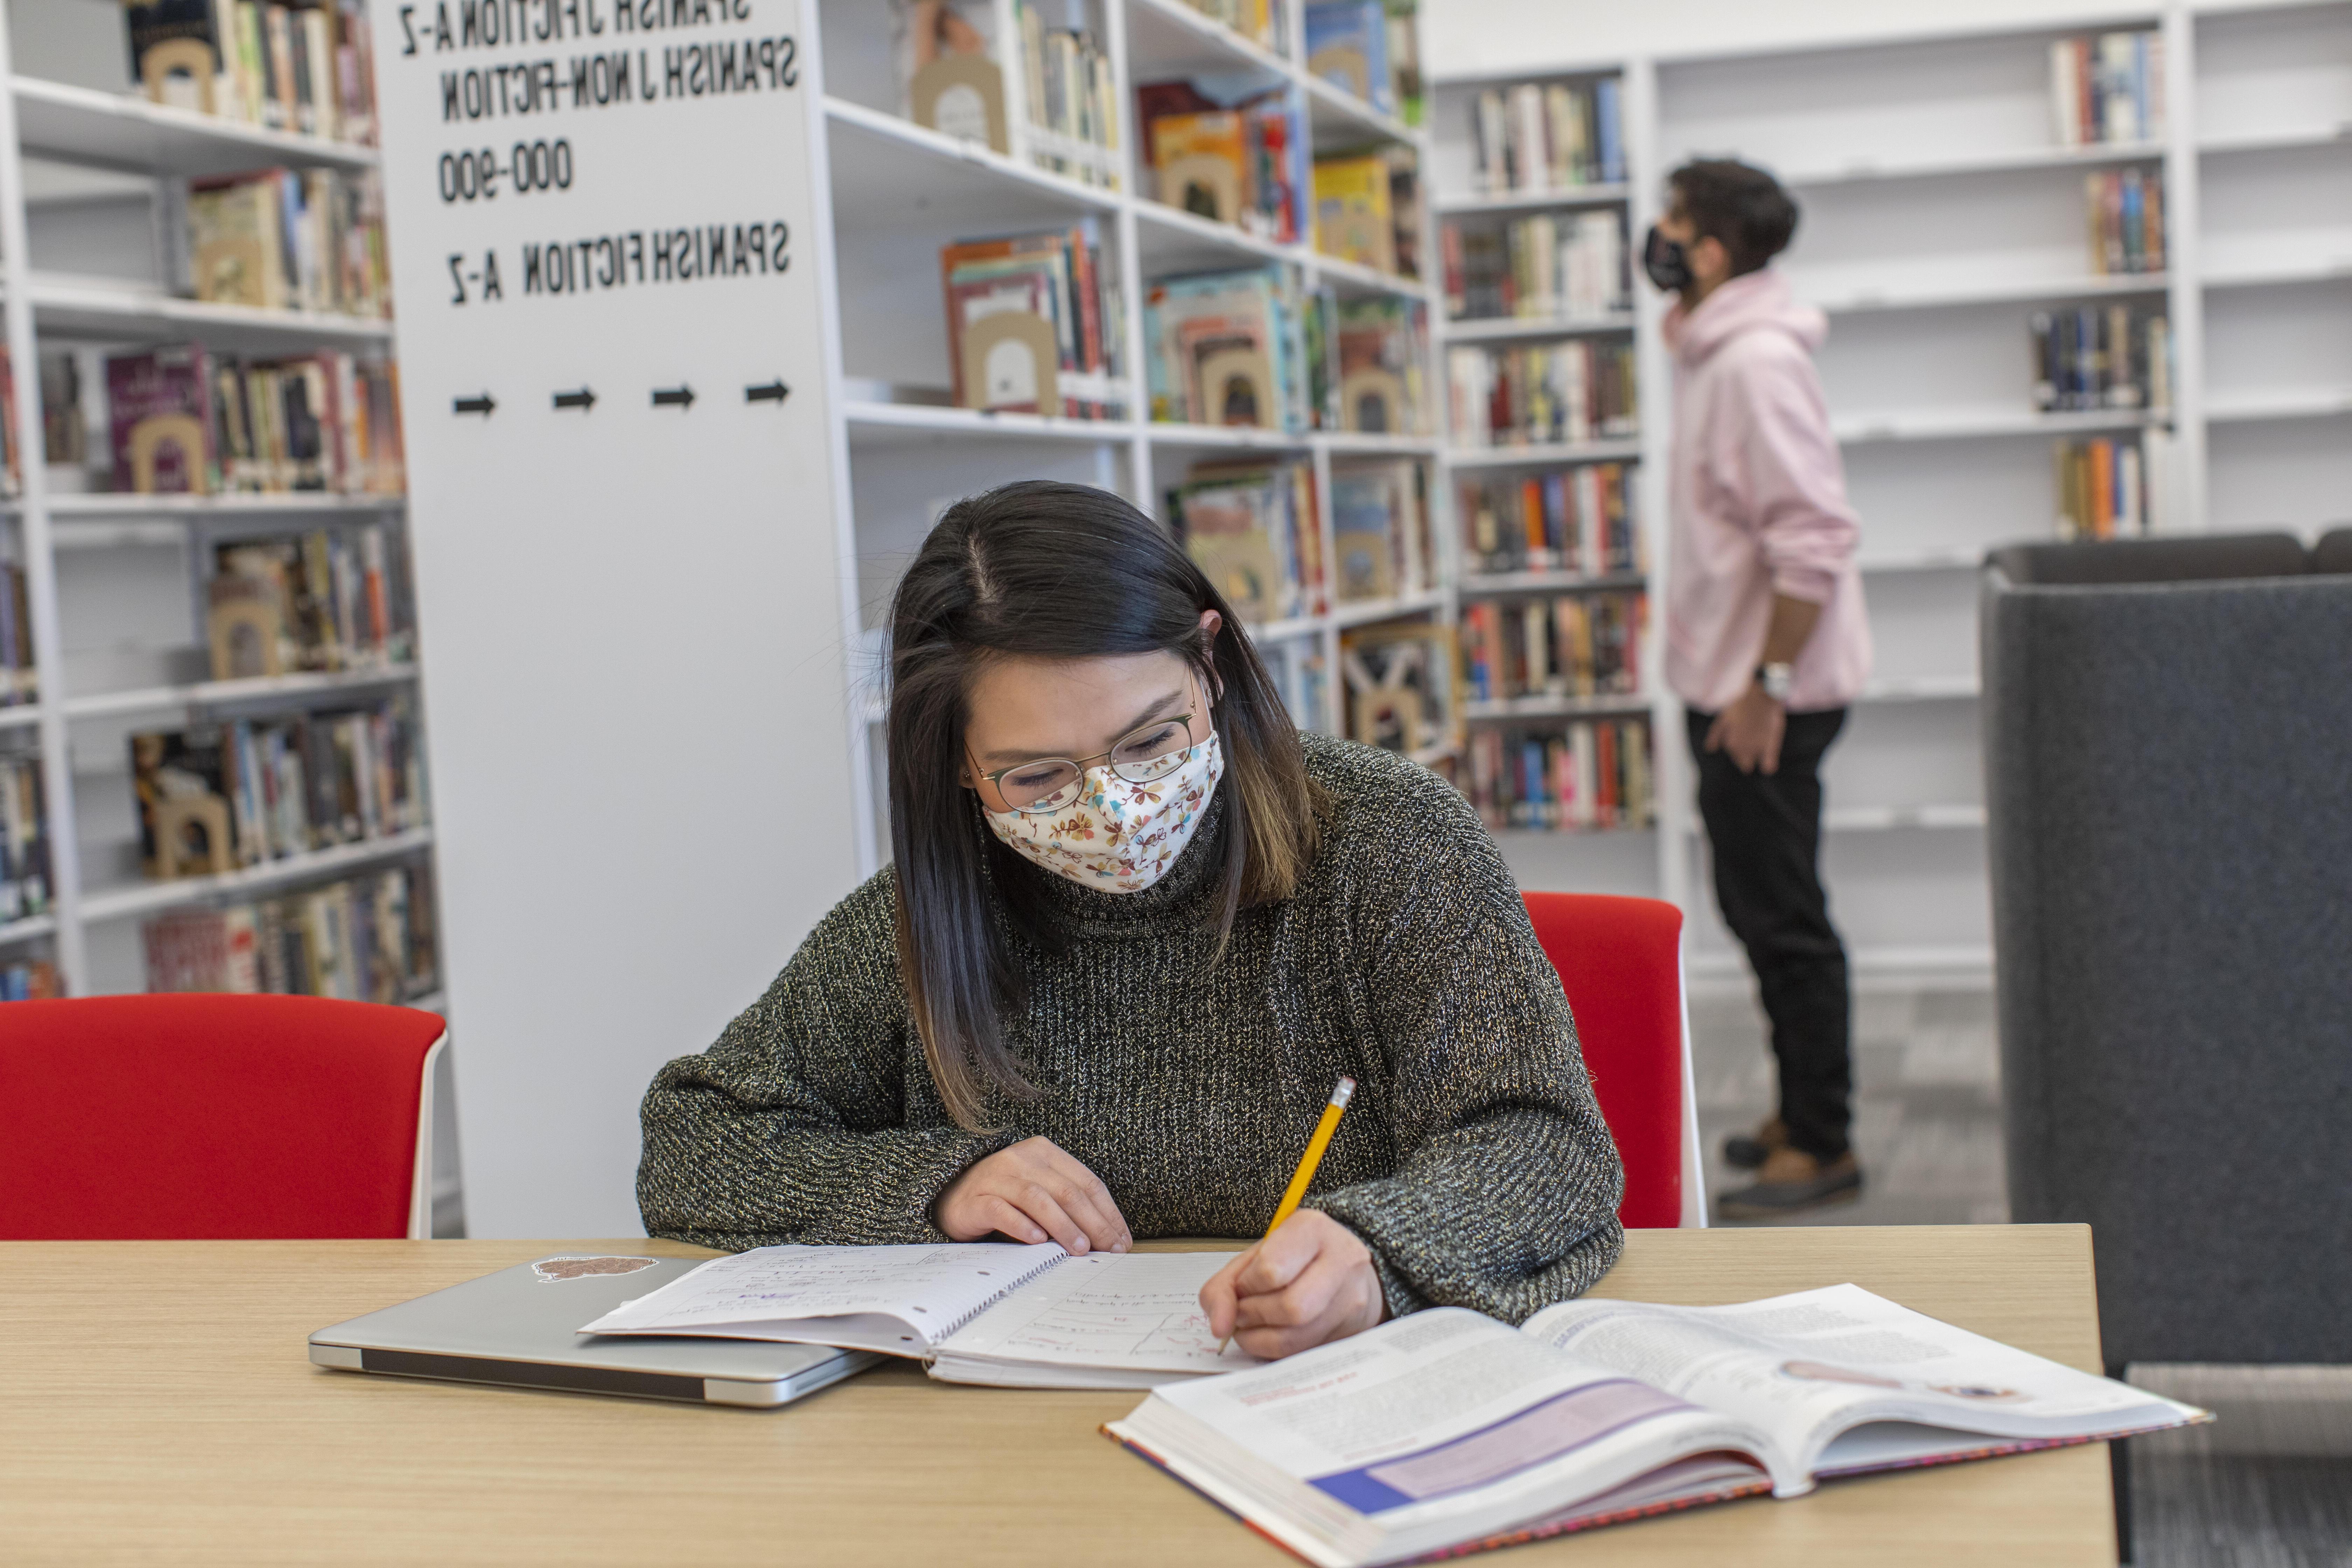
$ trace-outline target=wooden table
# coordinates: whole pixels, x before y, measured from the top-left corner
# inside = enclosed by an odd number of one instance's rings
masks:
[[[1137,1404],[1136,1394],[988,1390],[939,1385],[902,1364],[881,1368],[776,1413],[421,1383],[325,1371],[308,1364],[305,1338],[314,1329],[551,1251],[625,1251],[693,1256],[696,1249],[639,1239],[624,1241],[0,1243],[0,1561],[13,1565],[110,1563],[1283,1563],[1292,1560],[1097,1432]],[[2114,1564],[2107,1452],[2094,1446],[1836,1483],[1798,1501],[1749,1500],[1520,1548],[1498,1562],[1706,1565]],[[1596,1295],[1695,1304],[1727,1302],[1851,1279],[1924,1312],[2088,1370],[2100,1366],[2088,1228],[2072,1226],[1638,1231]]]

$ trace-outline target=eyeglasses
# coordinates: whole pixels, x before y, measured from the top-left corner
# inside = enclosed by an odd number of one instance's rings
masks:
[[[1147,784],[1169,775],[1188,760],[1194,743],[1191,726],[1194,714],[1184,713],[1155,721],[1129,734],[1106,752],[1086,759],[1037,759],[982,774],[982,779],[994,785],[1010,810],[1035,814],[1059,811],[1079,798],[1087,768],[1107,760],[1114,775],[1129,783]]]

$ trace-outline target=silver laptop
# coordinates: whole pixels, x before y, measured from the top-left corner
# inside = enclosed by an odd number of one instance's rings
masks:
[[[697,1259],[565,1254],[543,1258],[318,1331],[309,1337],[310,1362],[323,1367],[404,1376],[754,1407],[781,1406],[885,1359],[822,1346],[700,1338],[584,1335],[575,1331],[625,1301],[649,1293],[697,1267]]]

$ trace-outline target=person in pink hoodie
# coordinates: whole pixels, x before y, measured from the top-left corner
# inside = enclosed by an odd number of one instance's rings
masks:
[[[1688,163],[1670,175],[1670,208],[1647,237],[1643,265],[1654,284],[1680,295],[1663,324],[1675,369],[1669,494],[1670,563],[1664,647],[1666,682],[1685,702],[1719,907],[1756,973],[1779,1070],[1780,1110],[1755,1133],[1727,1140],[1726,1159],[1757,1173],[1754,1184],[1720,1200],[1719,1212],[1731,1218],[1782,1215],[1858,1196],[1863,1178],[1851,1146],[1850,987],[1846,957],[1818,871],[1822,763],[1869,671],[1871,647],[1855,555],[1858,528],[1811,354],[1827,334],[1823,315],[1797,302],[1769,260],[1790,243],[1799,213],[1771,175],[1733,161]]]

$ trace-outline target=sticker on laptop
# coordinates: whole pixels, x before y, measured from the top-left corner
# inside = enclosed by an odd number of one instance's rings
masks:
[[[632,1274],[654,1267],[658,1260],[642,1257],[561,1255],[534,1261],[531,1267],[539,1282],[553,1283],[580,1279]]]

